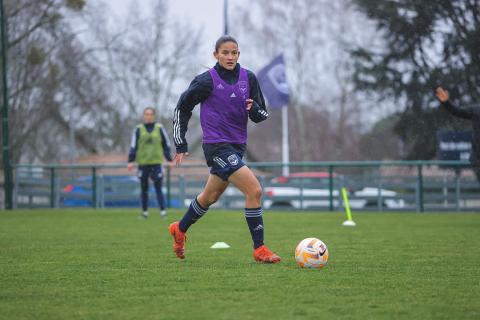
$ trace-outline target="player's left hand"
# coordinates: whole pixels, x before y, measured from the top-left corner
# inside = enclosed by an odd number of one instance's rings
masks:
[[[184,153],[176,153],[174,157],[174,162],[177,167],[180,166],[183,160],[184,156],[188,156],[188,152]]]
[[[246,108],[248,111],[252,108],[253,104],[253,99],[246,99]]]

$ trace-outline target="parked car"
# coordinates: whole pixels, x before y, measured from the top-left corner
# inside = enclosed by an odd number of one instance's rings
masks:
[[[291,207],[295,209],[321,207],[328,207],[330,204],[330,181],[328,172],[302,172],[298,173],[293,173],[288,176],[283,176],[277,177],[271,180],[271,185],[265,188],[264,195],[265,199],[263,204],[265,208],[278,207]],[[341,200],[340,191],[342,187],[346,187],[350,206],[355,209],[359,209],[375,205],[376,207],[379,193],[382,195],[382,205],[388,208],[401,208],[405,206],[403,199],[391,199],[398,194],[394,191],[369,187],[363,187],[359,190],[355,190],[350,182],[342,176],[335,173],[333,175],[333,206],[338,207]]]
[[[97,200],[103,201],[103,207],[140,207],[140,186],[138,180],[135,176],[99,176],[97,179]],[[61,202],[63,206],[70,207],[92,207],[92,176],[83,176],[76,179],[64,187],[61,194]],[[149,190],[149,207],[157,207],[157,202],[154,187],[150,183]],[[170,206],[178,207],[178,200],[170,200]],[[166,186],[163,187],[164,196],[166,197]]]

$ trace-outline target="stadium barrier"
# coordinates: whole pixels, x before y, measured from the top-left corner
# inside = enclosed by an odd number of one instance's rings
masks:
[[[423,212],[428,211],[480,211],[480,184],[475,180],[467,162],[459,161],[342,161],[340,162],[292,162],[287,165],[293,173],[286,177],[281,176],[281,170],[284,164],[280,162],[248,163],[259,179],[264,188],[263,205],[266,208],[305,210],[340,210],[343,205],[339,190],[345,186],[348,190],[352,209],[374,211],[387,211],[399,210]],[[125,162],[116,164],[58,164],[42,165],[20,164],[14,165],[14,199],[13,203],[15,208],[37,208],[90,207],[94,208],[117,207],[138,207],[140,194],[139,183],[133,174],[125,175]],[[208,171],[204,165],[184,164],[180,169],[165,167],[164,193],[169,207],[185,208],[189,203],[203,188]],[[216,206],[227,208],[243,208],[243,195],[233,187],[229,187]],[[157,204],[152,186],[149,198],[152,206]]]

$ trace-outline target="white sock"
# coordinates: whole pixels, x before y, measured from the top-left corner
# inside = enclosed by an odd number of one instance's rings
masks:
[[[148,217],[149,213],[148,215],[148,211],[144,211],[143,214],[143,216]]]
[[[167,214],[165,210],[161,210],[160,213],[161,216],[166,216]]]

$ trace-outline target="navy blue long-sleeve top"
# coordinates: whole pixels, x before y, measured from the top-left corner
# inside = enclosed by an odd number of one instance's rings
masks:
[[[182,93],[175,109],[173,122],[174,130],[173,135],[177,153],[183,153],[188,151],[188,145],[185,136],[190,118],[193,110],[196,105],[206,100],[211,94],[213,90],[213,81],[208,70],[195,77],[186,91]],[[264,98],[256,77],[253,72],[247,70],[250,89],[250,97],[253,101],[252,107],[249,111],[249,116],[250,120],[256,123],[266,120],[269,116],[267,110]],[[229,70],[224,68],[217,63],[214,67],[219,75],[223,80],[231,85],[235,84],[238,80],[240,71],[240,64],[237,63],[233,70]]]
[[[165,130],[161,125],[160,130],[162,145],[164,156],[168,161],[172,161],[171,148],[171,144],[168,135]],[[136,127],[132,135],[131,144],[129,153],[128,158],[128,162],[134,162],[136,158],[137,147],[140,134],[140,131],[138,127]],[[147,123],[143,125],[145,125],[146,129],[149,133],[152,132],[155,127],[155,123]]]
[[[446,102],[442,104],[448,112],[457,117],[472,121],[472,130],[473,128],[472,137],[472,150],[470,158],[470,162],[474,165],[480,165],[480,107],[476,107],[464,108],[453,105],[450,101],[446,101]]]

